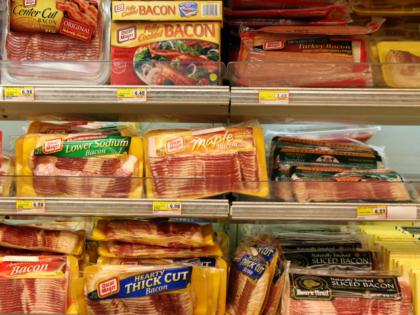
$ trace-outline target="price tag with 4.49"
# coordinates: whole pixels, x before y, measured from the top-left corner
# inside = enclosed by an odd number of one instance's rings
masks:
[[[31,213],[46,213],[46,203],[45,199],[41,199],[43,200],[17,200],[16,203],[16,212],[19,213],[26,213],[24,214]]]
[[[182,202],[168,202],[154,201],[153,204],[153,215],[175,216],[173,215],[178,216],[182,215]]]

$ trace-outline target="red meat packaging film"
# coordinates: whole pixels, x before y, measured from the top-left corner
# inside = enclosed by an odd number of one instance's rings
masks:
[[[3,29],[3,41],[2,56],[4,60],[22,61],[22,63],[14,63],[13,67],[4,67],[2,74],[4,82],[19,83],[23,80],[27,83],[52,84],[105,84],[109,75],[109,65],[105,63],[97,63],[97,61],[107,61],[109,48],[108,38],[109,32],[109,0],[71,0],[67,1],[49,0],[8,0],[4,18],[6,25]],[[81,61],[85,61],[85,64],[77,64]]]

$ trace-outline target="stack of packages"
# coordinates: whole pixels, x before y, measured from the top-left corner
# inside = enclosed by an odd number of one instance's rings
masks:
[[[270,158],[271,179],[275,181],[275,197],[283,201],[312,202],[368,202],[372,201],[391,202],[410,202],[417,198],[417,193],[407,185],[401,175],[391,170],[386,169],[387,164],[386,155],[382,148],[372,146],[352,138],[347,139],[347,142],[339,141],[328,141],[310,140],[303,137],[277,136],[271,139]]]
[[[368,35],[378,30],[386,19],[375,17],[363,26],[346,24],[352,22],[347,13],[351,11],[350,2],[344,1],[310,1],[292,0],[270,1],[252,1],[233,0],[231,6],[233,10],[225,8],[225,16],[229,19],[227,23],[233,26],[232,32],[240,37],[240,48],[231,47],[229,61],[246,62],[231,65],[230,70],[232,72],[231,81],[236,86],[264,86],[321,87],[367,87],[375,84],[371,66],[362,64],[372,62]],[[239,26],[239,30],[234,28]]]
[[[112,64],[111,85],[219,85],[221,77],[219,71],[223,1],[198,1],[194,2],[172,1],[113,1],[112,6],[111,41],[111,58]]]
[[[94,240],[101,241],[99,252],[100,256],[97,265],[87,267],[83,273],[83,277],[74,285],[78,294],[78,306],[80,314],[145,314],[151,312],[159,314],[187,314],[196,315],[225,314],[227,279],[227,263],[222,257],[222,251],[214,238],[211,224],[201,226],[197,224],[162,221],[119,220],[115,221],[99,221],[91,237]]]
[[[419,239],[420,235],[420,228],[413,226],[398,226],[368,225],[359,226],[359,230],[372,236],[374,242],[384,259],[384,266],[386,270],[400,269],[405,274],[410,274],[413,291],[413,296],[414,314],[420,314],[420,265],[419,261],[420,253]]]
[[[284,315],[317,314],[346,314],[350,315],[371,314],[411,314],[411,285],[409,275],[393,270],[384,270],[380,260],[382,256],[372,250],[371,239],[348,226],[322,226],[298,224],[294,225],[289,224],[277,226],[274,230],[273,235],[279,251],[289,262],[287,267],[282,297],[280,314]]]
[[[16,175],[22,175],[16,181],[16,196],[28,197],[43,196],[53,196],[85,198],[89,197],[100,198],[141,198],[143,187],[142,179],[143,173],[143,144],[142,139],[136,136],[138,129],[138,124],[114,123],[110,124],[83,122],[56,122],[52,123],[34,122],[29,126],[27,133],[15,141],[16,162]]]
[[[75,298],[72,292],[72,284],[79,275],[78,259],[83,257],[85,237],[85,230],[74,231],[68,230],[51,230],[27,226],[20,226],[1,223],[0,228],[0,290],[2,298],[0,305],[0,313],[7,313],[64,314],[68,313],[77,314]]]

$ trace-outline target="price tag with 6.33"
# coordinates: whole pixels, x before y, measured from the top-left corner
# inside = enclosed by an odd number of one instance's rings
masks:
[[[173,216],[178,216],[182,215],[182,202],[169,202],[153,201],[153,213],[154,215]]]
[[[16,212],[19,213],[26,213],[24,214],[31,213],[46,213],[46,203],[45,199],[41,199],[43,200],[16,200]]]

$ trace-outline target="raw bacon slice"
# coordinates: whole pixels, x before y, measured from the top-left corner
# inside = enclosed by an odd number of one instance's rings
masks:
[[[386,67],[390,69],[392,79],[397,86],[404,87],[420,87],[420,64],[420,57],[406,51],[395,50],[391,50],[387,56],[387,63],[396,63],[399,65],[390,65]],[[408,64],[414,64],[412,65],[406,65]]]
[[[96,33],[97,22],[89,15],[83,13],[79,11],[79,8],[77,4],[72,2],[58,2],[60,1],[56,2],[56,8],[61,11],[66,12],[70,19],[81,23],[90,26],[94,29],[93,35],[97,34]]]
[[[88,2],[84,0],[69,0],[76,3],[80,6],[79,7],[80,11],[84,12],[87,15],[93,20],[96,22],[97,22],[98,14],[98,9],[94,6],[92,5]]]
[[[50,256],[56,254],[52,252],[42,251],[38,251],[21,249],[2,247],[0,247],[0,256]],[[57,255],[59,254],[58,252]]]
[[[0,243],[2,246],[32,250],[43,250],[67,254],[71,255],[78,254],[78,249],[80,234],[70,231],[61,231],[47,230],[30,227],[21,227],[0,223]]]
[[[206,248],[194,248],[190,249],[170,248],[165,247],[142,244],[119,242],[108,242],[107,246],[110,253],[115,255],[118,257],[137,257],[152,258],[158,256],[161,258],[188,258],[206,256],[210,254],[210,250]]]
[[[130,155],[125,159],[103,158],[78,158],[47,156],[37,156],[31,155],[30,167],[33,171],[34,178],[33,179],[35,191],[38,195],[48,195],[62,193],[71,196],[80,198],[87,197],[97,197],[120,198],[127,197],[130,192],[138,185],[138,179],[132,179],[133,175],[139,173],[139,162],[136,156]]]
[[[0,196],[8,196],[9,194],[9,189],[12,183],[13,179],[12,174],[13,176],[14,168],[10,161],[3,161],[2,165],[0,169]]]
[[[108,222],[105,228],[106,239],[110,240],[135,243],[145,243],[141,238],[154,239],[160,246],[167,247],[172,247],[186,248],[195,247],[187,242],[189,241],[204,243],[204,239],[202,227],[198,224],[192,223],[164,222],[160,223],[136,220],[121,220],[119,221],[112,221]],[[180,241],[174,242],[165,242],[165,239],[168,239],[172,237],[178,237],[183,238],[185,242]]]

